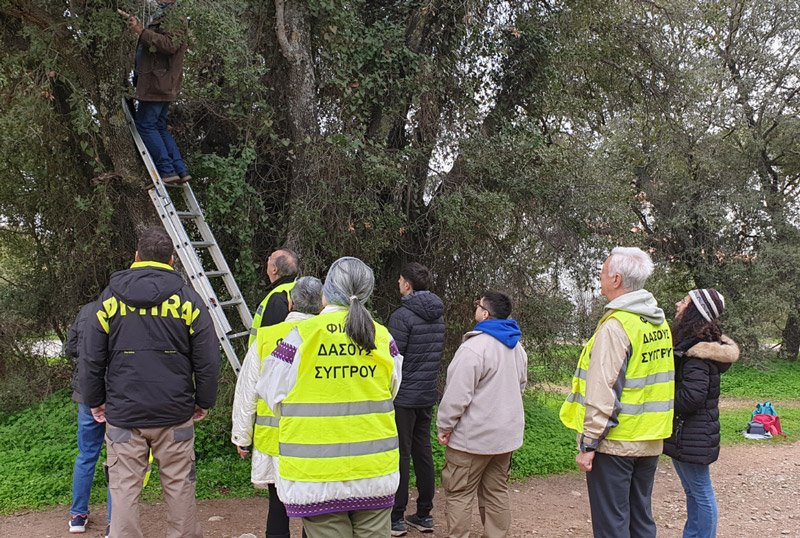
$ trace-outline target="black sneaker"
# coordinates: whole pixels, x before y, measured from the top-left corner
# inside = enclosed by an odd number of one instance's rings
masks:
[[[412,527],[423,533],[430,533],[434,531],[433,524],[433,518],[430,516],[424,517],[420,517],[416,515],[412,515],[405,519],[406,523]]]
[[[391,527],[391,536],[402,536],[406,535],[407,531],[405,520],[401,519],[392,522]]]

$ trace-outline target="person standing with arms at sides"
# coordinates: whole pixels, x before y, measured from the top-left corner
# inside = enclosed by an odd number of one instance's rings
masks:
[[[294,285],[298,272],[298,255],[286,247],[273,252],[267,259],[266,268],[266,273],[270,283],[267,294],[258,307],[254,315],[248,342],[248,348],[254,344],[258,329],[263,326],[275,325],[284,321],[289,312],[288,303],[289,293]]]
[[[320,315],[302,322],[292,330],[264,362],[262,376],[257,385],[257,391],[280,421],[277,489],[290,517],[302,517],[304,528],[309,538],[390,536],[390,513],[399,479],[398,440],[394,417],[393,399],[400,386],[402,371],[402,356],[387,329],[373,320],[365,305],[374,290],[373,271],[359,259],[344,256],[331,264],[323,288],[323,309]]]
[[[485,291],[474,304],[476,326],[467,333],[448,368],[446,386],[437,414],[438,441],[446,446],[442,482],[445,494],[449,538],[469,538],[473,503],[476,495],[485,538],[507,537],[511,524],[511,514],[508,481],[512,452],[523,445],[524,413],[522,396],[527,382],[527,355],[520,341],[521,331],[516,321],[510,318],[513,306],[510,296],[497,291]]]
[[[127,19],[128,26],[138,37],[134,71],[134,83],[138,103],[135,118],[136,127],[154,163],[163,182],[169,184],[178,184],[190,181],[191,177],[178,147],[167,125],[170,104],[176,100],[182,85],[184,59],[188,46],[187,20],[179,15],[176,0],[158,0],[155,12],[144,24],[136,17],[120,10],[119,14]]]
[[[107,423],[106,437],[109,484],[113,507],[110,538],[140,538],[144,537],[139,518],[139,500],[151,450],[158,463],[162,488],[168,512],[168,538],[198,538],[202,536],[195,503],[195,482],[194,421],[203,419],[216,400],[220,360],[219,345],[209,312],[201,298],[171,267],[174,261],[172,241],[162,227],[145,229],[140,235],[134,262],[130,268],[113,274],[108,287],[102,292],[95,315],[87,321],[83,361],[80,370],[81,389],[96,421]]]
[[[668,438],[672,430],[674,375],[671,332],[662,310],[651,293],[642,288],[654,269],[653,262],[646,253],[637,248],[616,247],[604,262],[600,275],[601,294],[609,300],[595,332],[582,350],[569,395],[560,412],[561,421],[569,428],[576,431],[579,453],[576,458],[577,465],[586,475],[594,536],[605,538],[652,538],[657,535],[651,507],[652,488],[664,438]]]
[[[398,536],[406,535],[406,523],[422,532],[433,532],[433,521],[431,514],[435,489],[435,477],[430,437],[433,406],[438,399],[437,384],[440,364],[444,347],[445,326],[443,317],[444,307],[440,298],[430,291],[432,276],[428,268],[416,262],[411,262],[402,267],[398,282],[402,305],[389,318],[388,328],[403,356],[403,381],[394,402],[396,423],[398,431],[400,458],[400,484],[395,496],[395,503],[393,508],[391,535]],[[411,459],[413,459],[418,495],[416,513],[403,520],[409,496],[408,487]]]
[[[712,538],[716,536],[718,510],[710,474],[710,464],[717,460],[720,452],[720,429],[719,412],[720,378],[739,357],[739,349],[735,342],[723,334],[718,320],[725,308],[724,297],[714,289],[694,289],[677,304],[674,327],[675,385],[675,414],[672,436],[664,442],[664,453],[671,457],[687,497],[687,518],[682,535],[686,538]]]
[[[255,487],[269,490],[269,506],[266,528],[266,538],[286,538],[290,536],[289,519],[284,505],[279,497],[275,486],[278,454],[278,419],[271,411],[264,400],[258,397],[256,386],[261,374],[263,362],[292,329],[301,322],[318,315],[322,308],[322,283],[318,278],[308,276],[299,278],[289,296],[289,313],[284,322],[260,328],[256,338],[256,344],[250,348],[238,377],[233,405],[232,424],[232,440],[241,458],[246,458],[249,452],[247,448],[252,444],[252,463],[251,480]]]
[[[78,382],[78,371],[85,327],[88,318],[96,312],[98,307],[97,303],[88,303],[82,307],[69,332],[65,353],[75,361],[72,383],[73,392],[72,399],[78,403],[78,426],[77,433],[78,455],[74,464],[69,529],[70,533],[81,533],[85,532],[89,517],[89,501],[97,462],[101,452],[105,430],[105,423],[95,421],[90,408],[84,402]],[[107,522],[110,524],[111,504],[110,491],[107,495]]]

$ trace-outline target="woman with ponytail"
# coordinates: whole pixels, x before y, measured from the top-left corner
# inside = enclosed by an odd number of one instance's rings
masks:
[[[280,344],[265,361],[257,390],[280,421],[277,491],[290,517],[302,517],[304,528],[309,538],[340,536],[366,537],[390,535],[390,514],[399,480],[399,455],[393,403],[401,382],[402,356],[387,329],[373,320],[365,305],[374,290],[373,271],[358,258],[344,257],[331,264],[323,288],[323,309],[319,316],[300,323]]]

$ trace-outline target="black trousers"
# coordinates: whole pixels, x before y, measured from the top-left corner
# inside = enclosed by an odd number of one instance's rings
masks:
[[[625,457],[596,453],[592,466],[592,471],[586,474],[594,538],[656,538],[656,527],[652,514],[651,500],[653,484],[659,456],[645,457]]]
[[[285,506],[278,496],[276,487],[273,483],[268,485],[269,497],[269,505],[267,517],[266,534],[266,538],[290,538],[290,520],[287,514]],[[304,529],[301,536],[307,537]]]
[[[392,521],[397,521],[403,519],[408,502],[409,492],[410,461],[413,461],[418,494],[416,515],[420,517],[429,517],[433,506],[433,499],[435,492],[435,481],[430,432],[432,416],[432,407],[422,408],[413,408],[395,407],[395,417],[399,440],[400,466],[400,480],[391,517]]]

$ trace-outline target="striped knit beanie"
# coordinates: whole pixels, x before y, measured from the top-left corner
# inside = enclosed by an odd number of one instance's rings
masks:
[[[725,303],[723,295],[713,288],[707,289],[697,289],[689,291],[689,296],[697,309],[705,320],[711,322],[720,316],[723,312],[725,307]]]

